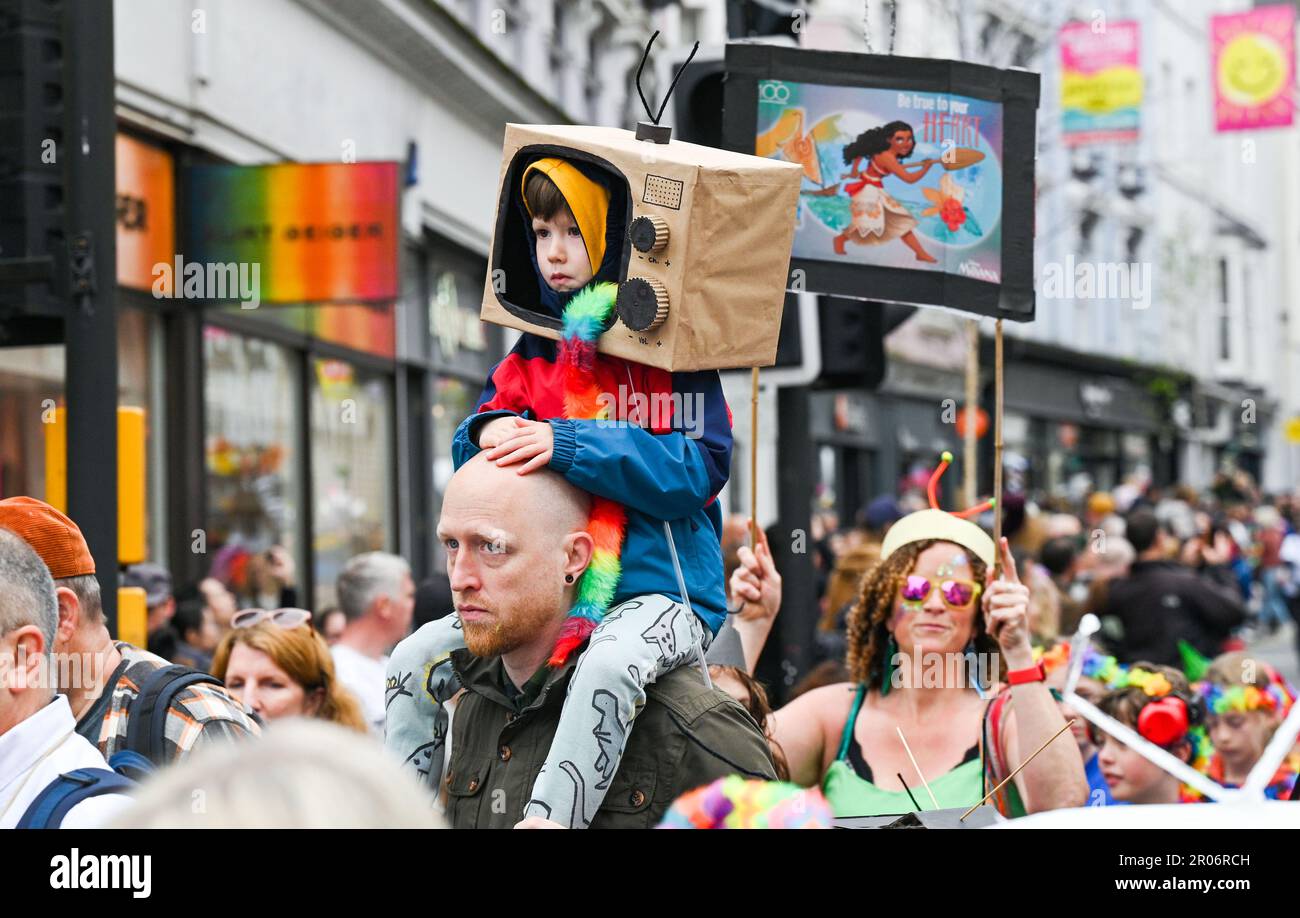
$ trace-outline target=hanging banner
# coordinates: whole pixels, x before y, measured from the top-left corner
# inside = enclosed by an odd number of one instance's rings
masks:
[[[175,286],[187,298],[194,298],[191,287],[204,299],[240,299],[247,303],[285,303],[358,302],[395,299],[398,293],[399,209],[399,162],[359,163],[277,164],[260,166],[200,165],[187,170],[185,258],[177,257]],[[208,276],[222,277],[212,266],[237,269],[238,291],[201,283]]]
[[[1139,59],[1140,36],[1139,24],[1136,20],[1107,23],[1095,32],[1093,23],[1070,23],[1060,29],[1062,130],[1064,143],[1069,146],[1113,142],[1137,142],[1144,86]]]
[[[1293,99],[1295,8],[1288,4],[1261,7],[1245,13],[1213,16],[1211,20],[1211,44],[1216,130],[1220,132],[1289,126],[1293,123]]]
[[[121,286],[144,290],[150,290],[155,283],[154,266],[160,264],[172,264],[175,252],[174,215],[175,211],[173,161],[171,153],[125,134],[118,133],[115,143],[116,202],[116,251],[117,281]],[[170,281],[163,292],[171,294]]]
[[[1039,79],[1035,74],[950,61],[728,43],[723,137],[726,148],[800,166],[801,177],[788,287],[795,291],[949,308],[1020,321],[1032,321],[1035,307],[1033,283],[1034,158]]]

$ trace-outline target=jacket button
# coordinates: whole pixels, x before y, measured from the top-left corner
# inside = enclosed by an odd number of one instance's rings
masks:
[[[501,745],[499,752],[499,757],[502,762],[508,762],[512,755],[512,751],[508,745]]]
[[[469,792],[473,793],[478,789],[479,783],[476,778],[470,780],[468,787]]]
[[[642,806],[645,802],[646,798],[643,792],[639,790],[633,790],[629,797],[629,803],[631,806],[638,807]]]

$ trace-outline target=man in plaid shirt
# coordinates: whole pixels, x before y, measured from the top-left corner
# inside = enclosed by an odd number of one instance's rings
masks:
[[[34,498],[18,497],[0,501],[0,528],[9,529],[29,543],[43,559],[54,577],[59,603],[59,623],[54,645],[61,692],[66,695],[77,721],[76,732],[95,744],[106,759],[126,747],[131,708],[148,676],[170,663],[162,658],[124,642],[113,641],[104,622],[94,561],[78,527],[60,511]],[[162,764],[176,761],[206,743],[261,733],[256,717],[217,683],[190,684],[174,696],[165,716]]]

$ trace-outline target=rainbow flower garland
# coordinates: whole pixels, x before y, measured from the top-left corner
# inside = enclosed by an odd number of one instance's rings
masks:
[[[833,827],[833,812],[818,787],[806,788],[788,783],[746,779],[738,775],[730,775],[683,795],[674,802],[657,827],[661,829],[819,829]]]
[[[1269,685],[1263,690],[1254,685],[1225,685],[1208,681],[1197,683],[1195,689],[1205,701],[1208,712],[1219,715],[1231,712],[1246,712],[1260,710],[1287,714],[1295,699],[1291,691],[1280,676],[1274,681],[1271,676]]]
[[[600,391],[595,378],[596,342],[608,323],[617,292],[617,284],[597,283],[585,288],[572,298],[563,313],[557,360],[564,374],[564,416],[571,420],[609,420],[608,406],[599,399]],[[585,641],[603,617],[612,601],[621,575],[621,553],[626,524],[626,511],[621,503],[601,497],[594,497],[587,529],[594,541],[592,560],[578,584],[575,601],[564,624],[549,662],[554,667],[562,666],[575,649]]]
[[[1121,676],[1124,669],[1114,657],[1101,654],[1089,646],[1085,652],[1082,676],[1102,683],[1108,686]],[[1040,648],[1033,649],[1036,661],[1041,662],[1046,672],[1050,673],[1059,667],[1067,664],[1070,656],[1070,645],[1063,640],[1045,652]]]

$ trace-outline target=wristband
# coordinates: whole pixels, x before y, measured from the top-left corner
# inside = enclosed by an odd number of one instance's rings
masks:
[[[1011,685],[1018,685],[1044,681],[1046,677],[1045,669],[1040,662],[1031,667],[1023,669],[1010,671],[1007,674],[1007,682]]]

